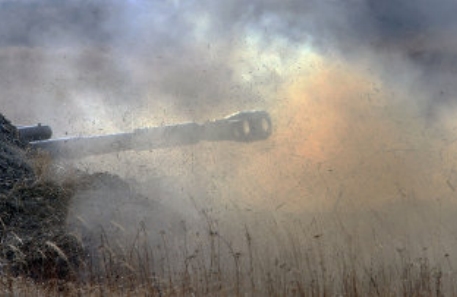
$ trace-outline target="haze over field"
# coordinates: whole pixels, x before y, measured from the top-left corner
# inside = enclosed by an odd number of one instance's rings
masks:
[[[185,121],[203,121],[247,109],[265,109],[272,114],[275,129],[270,140],[249,145],[226,143],[202,144],[188,148],[129,153],[76,161],[81,168],[112,171],[141,182],[152,176],[173,176],[182,186],[182,196],[198,196],[230,206],[251,209],[296,211],[345,208],[370,208],[407,197],[423,199],[453,199],[457,185],[456,161],[455,80],[457,23],[452,12],[457,8],[455,1],[445,0],[435,1],[432,8],[428,1],[383,1],[369,0],[323,1],[133,1],[0,1],[0,93],[2,112],[16,124],[46,123],[54,127],[55,136],[97,134],[131,130],[138,127]]]

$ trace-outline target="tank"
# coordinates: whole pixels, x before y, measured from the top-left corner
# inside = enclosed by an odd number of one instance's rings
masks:
[[[132,132],[83,137],[52,138],[52,128],[46,125],[24,126],[15,127],[0,113],[0,219],[2,226],[0,234],[0,274],[21,275],[40,281],[51,279],[76,279],[79,269],[89,263],[96,269],[101,262],[97,255],[101,242],[96,241],[104,236],[95,233],[97,229],[73,226],[68,219],[70,206],[85,203],[102,211],[96,213],[95,221],[121,216],[128,218],[129,226],[136,226],[135,219],[142,211],[145,215],[141,219],[143,223],[147,220],[154,220],[151,226],[160,226],[162,217],[167,219],[166,226],[172,226],[167,222],[180,222],[180,218],[169,208],[134,191],[127,182],[115,175],[101,172],[89,173],[76,170],[71,172],[70,178],[60,176],[58,180],[46,178],[45,171],[41,167],[48,159],[39,154],[35,154],[35,149],[45,151],[53,158],[75,158],[129,150],[145,150],[195,144],[201,141],[232,141],[240,143],[250,143],[268,138],[272,132],[272,124],[269,114],[264,111],[245,111],[200,124],[191,122],[165,126],[137,129]],[[109,191],[109,204],[103,197]],[[82,233],[78,238],[73,234]]]
[[[270,116],[266,111],[242,111],[217,120],[208,121],[202,124],[192,122],[155,127],[137,129],[131,132],[82,137],[69,137],[52,139],[52,127],[40,124],[33,126],[18,126],[19,138],[23,141],[29,143],[32,148],[46,151],[54,158],[80,158],[93,155],[97,155],[130,150],[146,150],[195,144],[201,141],[230,141],[246,143],[267,139],[272,134],[272,124]]]

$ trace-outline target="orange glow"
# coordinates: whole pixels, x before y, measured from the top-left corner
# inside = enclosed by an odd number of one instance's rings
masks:
[[[240,179],[251,181],[246,187],[252,187],[252,181],[256,180],[256,189],[248,190],[250,202],[258,203],[274,208],[280,207],[284,204],[292,204],[293,209],[304,202],[309,205],[315,203],[322,203],[323,196],[330,195],[327,191],[325,176],[334,169],[332,165],[344,166],[351,160],[343,160],[348,155],[343,151],[348,148],[345,142],[349,135],[357,131],[350,131],[353,112],[362,112],[366,106],[364,94],[372,92],[373,84],[355,69],[337,64],[328,63],[316,57],[311,60],[303,61],[303,63],[316,65],[290,78],[290,83],[284,85],[283,89],[275,100],[271,110],[274,124],[274,132],[262,153],[253,154],[241,168],[241,174],[244,178],[237,179],[238,187]],[[257,150],[264,144],[260,144],[253,149]]]
[[[302,72],[290,77],[290,83],[285,84],[278,98],[272,100],[271,112],[274,124],[274,133],[269,141],[246,148],[246,156],[239,164],[230,187],[241,194],[243,202],[270,209],[301,210],[338,207],[344,201],[345,205],[370,206],[397,197],[415,195],[416,190],[426,195],[436,193],[438,189],[431,186],[423,187],[428,181],[428,172],[433,169],[439,174],[437,155],[431,146],[432,139],[422,133],[423,122],[410,104],[407,109],[400,99],[388,93],[378,81],[361,69],[351,65],[315,58],[302,62],[311,66]]]

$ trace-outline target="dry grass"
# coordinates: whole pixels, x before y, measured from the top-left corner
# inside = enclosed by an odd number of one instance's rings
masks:
[[[434,218],[433,204],[421,205],[407,204],[394,206],[399,212],[401,207],[408,207],[401,220],[390,208],[360,212],[334,212],[327,214],[289,215],[252,213],[244,216],[236,213],[237,221],[230,216],[217,218],[209,211],[201,211],[204,227],[199,230],[191,229],[183,224],[184,235],[181,239],[165,232],[157,232],[160,240],[152,240],[151,231],[144,225],[139,226],[137,234],[132,241],[119,244],[102,231],[98,240],[97,252],[87,260],[75,281],[67,282],[55,280],[39,283],[26,279],[3,275],[0,282],[0,295],[11,296],[452,296],[457,295],[456,282],[452,252],[457,240],[452,231],[444,232],[446,224],[434,225],[427,220]],[[452,216],[453,210],[440,214],[441,223]],[[403,220],[407,220],[411,223],[408,228]]]

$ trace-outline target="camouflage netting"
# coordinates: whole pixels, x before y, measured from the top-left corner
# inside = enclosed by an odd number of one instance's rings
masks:
[[[72,187],[67,187],[45,179],[38,178],[35,159],[43,157],[36,153],[32,156],[28,150],[27,145],[19,140],[17,130],[4,116],[0,114],[0,226],[0,272],[6,272],[28,276],[37,279],[54,278],[68,278],[79,264],[83,254],[82,245],[70,234],[65,229],[65,222],[68,210],[68,206],[74,190]]]

